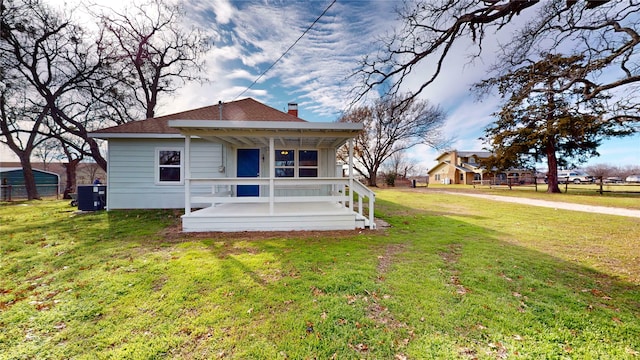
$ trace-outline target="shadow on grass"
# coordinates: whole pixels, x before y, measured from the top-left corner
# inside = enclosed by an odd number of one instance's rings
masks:
[[[78,356],[85,348],[105,356],[120,349],[154,351],[156,356],[167,353],[166,345],[154,350],[145,334],[164,332],[172,339],[170,347],[187,349],[185,357],[212,354],[211,349],[223,349],[231,358],[282,356],[282,352],[293,358],[332,358],[393,358],[406,353],[411,358],[440,357],[500,357],[506,354],[528,357],[628,357],[638,350],[640,295],[638,286],[556,257],[501,240],[510,235],[470,222],[490,219],[454,204],[444,208],[432,203],[420,207],[377,199],[377,215],[393,225],[387,231],[284,233],[255,238],[249,234],[180,234],[165,232],[179,222],[179,214],[171,210],[119,211],[68,218],[52,216],[37,225],[48,234],[59,234],[54,247],[29,246],[31,252],[5,261],[23,261],[29,272],[9,272],[7,266],[1,267],[0,299],[24,282],[40,282],[33,274],[46,274],[48,288],[72,288],[76,298],[70,295],[58,306],[54,301],[65,292],[54,293],[45,304],[62,313],[56,318],[41,310],[34,310],[27,300],[49,295],[40,286],[22,288],[23,298],[8,305],[5,300],[0,322],[8,331],[3,343],[8,355],[50,353],[53,346],[66,357]],[[42,329],[42,337],[54,337],[60,330],[60,322],[77,324],[85,333],[76,337],[70,324],[60,347],[57,341],[43,341],[25,351],[23,327]],[[233,329],[220,336],[202,337],[210,329]],[[154,307],[152,320],[139,324],[147,315],[138,309]],[[30,228],[11,225],[7,231]]]
[[[631,357],[640,350],[640,343],[634,335],[640,332],[640,286],[560,258],[501,240],[512,235],[469,223],[466,219],[484,219],[475,215],[424,209],[440,208],[436,202],[412,207],[377,198],[378,212],[392,225],[389,238],[403,238],[412,245],[386,276],[398,291],[397,295],[410,299],[426,299],[398,303],[392,306],[398,317],[409,319],[418,333],[443,335],[459,346],[457,356],[475,356],[486,353],[500,356],[501,351],[517,351],[520,355],[539,356],[589,355]],[[439,344],[431,337],[427,336],[414,342],[416,349],[431,349]],[[594,341],[602,341],[605,346],[593,346]]]

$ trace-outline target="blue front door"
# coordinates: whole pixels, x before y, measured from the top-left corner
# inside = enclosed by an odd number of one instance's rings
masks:
[[[237,149],[237,177],[259,177],[260,165],[260,149]],[[259,196],[259,185],[237,185],[237,197],[255,196]]]

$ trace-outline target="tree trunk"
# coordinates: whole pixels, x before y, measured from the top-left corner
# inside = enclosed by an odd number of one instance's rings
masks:
[[[559,193],[561,192],[558,186],[557,166],[557,162],[555,142],[554,128],[553,124],[555,120],[554,115],[554,111],[556,108],[554,96],[553,92],[547,92],[547,98],[548,102],[547,107],[547,113],[546,117],[547,127],[546,131],[547,133],[547,140],[545,146],[548,167],[547,182],[548,184],[547,193]],[[547,85],[549,89],[553,89],[553,79],[549,78]]]
[[[38,192],[37,187],[34,176],[32,166],[30,162],[29,157],[24,155],[24,153],[19,156],[24,176],[25,186],[26,191],[28,200],[41,199]]]
[[[557,166],[557,161],[555,147],[551,140],[546,147],[546,154],[548,167],[547,180],[548,187],[547,189],[547,193],[559,193],[561,192],[558,185]]]
[[[378,167],[374,167],[376,168],[369,169],[367,180],[367,185],[373,187],[377,187],[377,179]]]
[[[105,158],[101,154],[99,146],[95,140],[89,137],[87,141],[90,147],[91,154],[95,162],[105,171],[107,171],[107,162]]]
[[[70,193],[75,193],[76,185],[76,181],[77,167],[81,159],[73,159],[64,164],[66,172],[67,179],[66,180],[66,185],[63,196],[63,199],[71,199]]]

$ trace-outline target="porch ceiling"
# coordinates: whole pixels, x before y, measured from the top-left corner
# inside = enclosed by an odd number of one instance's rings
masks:
[[[212,141],[227,143],[238,147],[247,146],[268,146],[270,138],[274,138],[276,147],[283,147],[334,148],[343,145],[347,140],[355,137],[363,128],[362,124],[346,123],[283,122],[247,121],[223,121],[181,120],[170,120],[169,126],[176,128],[184,135],[197,136]]]

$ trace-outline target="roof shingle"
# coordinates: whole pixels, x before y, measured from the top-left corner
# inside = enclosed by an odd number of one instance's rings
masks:
[[[222,117],[221,119],[219,105],[213,105],[153,118],[131,122],[116,126],[98,130],[93,132],[96,134],[119,133],[123,134],[132,133],[157,134],[180,134],[179,130],[168,126],[168,120],[218,120],[241,121],[275,121],[306,122],[306,121],[290,114],[278,110],[261,103],[251,98],[245,99],[222,104]]]

